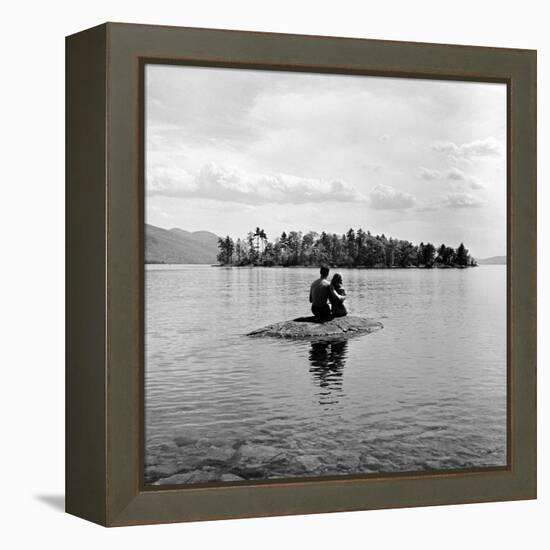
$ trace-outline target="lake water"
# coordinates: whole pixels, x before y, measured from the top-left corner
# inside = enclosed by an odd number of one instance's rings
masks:
[[[338,270],[343,276],[349,314],[372,317],[385,324],[382,330],[344,342],[326,343],[250,338],[244,334],[268,324],[309,314],[308,291],[319,271],[306,268],[220,268],[192,265],[146,266],[145,432],[146,446],[145,482],[172,484],[413,471],[502,466],[506,464],[506,266],[482,266],[470,269]]]

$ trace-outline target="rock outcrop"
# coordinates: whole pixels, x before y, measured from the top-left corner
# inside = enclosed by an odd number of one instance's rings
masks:
[[[321,340],[347,338],[363,334],[367,334],[379,330],[383,328],[382,323],[369,318],[358,317],[354,316],[346,316],[333,319],[323,323],[315,321],[314,317],[303,317],[292,320],[276,323],[260,328],[249,333],[248,336],[259,337],[272,337],[296,339],[323,339]]]

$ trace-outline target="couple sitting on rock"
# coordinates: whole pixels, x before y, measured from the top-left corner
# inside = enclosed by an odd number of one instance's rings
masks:
[[[322,266],[320,269],[320,278],[314,281],[311,286],[309,300],[312,305],[311,309],[315,317],[315,322],[324,322],[336,317],[342,317],[347,315],[347,311],[344,303],[346,296],[345,290],[342,286],[342,279],[341,275],[337,273],[333,275],[331,282],[328,281],[328,276],[330,271],[328,267]]]

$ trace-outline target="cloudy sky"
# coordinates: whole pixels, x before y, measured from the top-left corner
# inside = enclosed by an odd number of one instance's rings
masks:
[[[178,227],[188,230],[208,230],[224,236],[242,237],[258,225],[272,238],[284,231],[294,230],[342,233],[351,227],[405,239],[457,246],[462,240],[477,258],[506,253],[506,85],[443,81],[154,65],[146,67],[146,222],[165,228]]]

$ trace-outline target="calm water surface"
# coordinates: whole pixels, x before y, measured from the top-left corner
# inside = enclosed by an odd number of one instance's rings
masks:
[[[208,266],[146,266],[146,482],[151,483],[199,483],[208,481],[390,472],[498,466],[506,464],[506,270],[504,266],[481,266],[475,269],[393,270],[337,270],[343,274],[350,314],[375,318],[384,324],[384,330],[344,342],[316,343],[245,337],[245,333],[267,324],[309,314],[308,290],[318,271],[305,268],[216,268]]]

